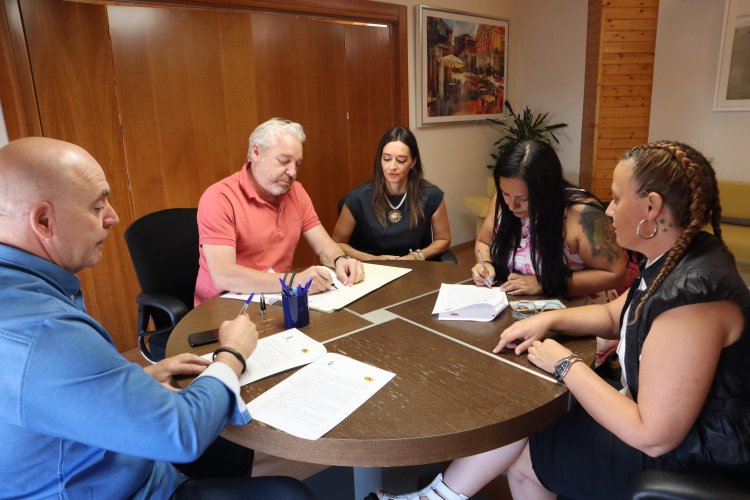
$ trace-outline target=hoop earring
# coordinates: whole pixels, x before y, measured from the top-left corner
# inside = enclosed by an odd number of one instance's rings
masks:
[[[653,223],[655,227],[652,233],[644,237],[641,233],[641,228],[644,223],[648,221],[645,217],[638,224],[636,229],[636,233],[639,238],[646,240],[648,240],[654,237],[658,231],[659,224],[656,220]]]

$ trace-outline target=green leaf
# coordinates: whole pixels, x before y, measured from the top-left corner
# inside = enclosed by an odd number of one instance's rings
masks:
[[[515,113],[508,99],[504,103],[508,113],[508,119],[502,121],[494,119],[488,119],[493,123],[500,125],[504,129],[503,134],[494,144],[496,150],[491,154],[492,158],[496,160],[509,147],[518,142],[529,140],[541,140],[551,144],[555,143],[559,144],[559,141],[554,131],[569,126],[565,123],[546,124],[549,116],[547,112],[541,113],[535,115],[526,105],[520,115]],[[487,165],[491,168],[495,165]]]

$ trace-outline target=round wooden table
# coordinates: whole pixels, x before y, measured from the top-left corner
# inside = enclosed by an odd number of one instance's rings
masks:
[[[471,274],[467,266],[434,262],[396,261],[387,264],[411,268],[411,272],[334,313],[311,312],[309,325],[300,330],[324,344],[327,349],[395,373],[395,377],[363,405],[323,437],[314,441],[298,438],[256,421],[244,426],[228,426],[222,435],[231,440],[264,453],[305,462],[332,465],[379,467],[424,464],[445,461],[490,450],[532,434],[565,413],[569,406],[569,392],[548,374],[530,364],[524,355],[490,353],[502,330],[513,321],[509,307],[491,322],[441,321],[431,314],[440,284],[465,282]],[[191,349],[186,337],[193,332],[217,327],[224,320],[234,317],[244,305],[241,301],[216,297],[193,310],[177,325],[168,342],[167,355],[189,352],[204,354],[213,350],[216,344]],[[265,317],[261,317],[258,306],[250,306],[251,317],[257,324],[261,337],[285,330],[280,303],[269,306]],[[593,362],[596,341],[590,338],[561,338],[563,343],[589,363]],[[286,372],[242,387],[242,396],[248,402],[292,373]]]

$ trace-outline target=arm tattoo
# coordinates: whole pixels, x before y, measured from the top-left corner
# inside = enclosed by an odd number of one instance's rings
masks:
[[[617,245],[611,219],[599,209],[589,206],[584,206],[580,216],[580,225],[591,246],[593,256],[598,257],[605,257],[611,263],[616,262],[622,255],[622,249]]]

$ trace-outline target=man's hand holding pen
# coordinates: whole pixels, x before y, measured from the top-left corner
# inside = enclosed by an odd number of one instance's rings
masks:
[[[324,292],[332,288],[333,282],[330,271],[326,268],[322,266],[312,266],[295,275],[294,278],[287,281],[288,285],[291,287],[298,285],[305,286],[311,279],[312,281],[308,289],[308,294],[314,294]]]
[[[225,348],[229,350],[235,351],[246,359],[252,354],[256,347],[258,339],[258,333],[255,325],[249,318],[248,314],[240,313],[237,317],[232,320],[223,322],[219,329],[219,342],[220,348]],[[215,359],[223,362],[230,366],[239,376],[243,368],[236,356],[228,352],[217,352]],[[246,304],[250,302],[251,298]]]

